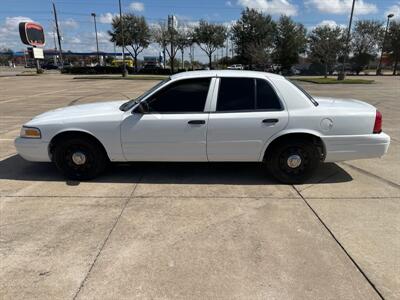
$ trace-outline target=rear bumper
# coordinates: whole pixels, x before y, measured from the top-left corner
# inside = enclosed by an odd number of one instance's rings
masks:
[[[48,142],[44,142],[40,139],[32,139],[17,137],[14,143],[17,151],[20,156],[29,161],[46,162],[50,162],[51,160],[49,156],[48,149]]]
[[[388,151],[390,140],[390,136],[382,132],[379,134],[357,135],[341,136],[328,136],[322,137],[326,150],[326,155],[325,162],[336,162],[340,161],[360,159],[381,157]]]

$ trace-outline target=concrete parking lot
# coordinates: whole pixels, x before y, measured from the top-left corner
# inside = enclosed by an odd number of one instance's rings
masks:
[[[363,160],[323,165],[315,176],[306,184],[293,186],[279,184],[266,175],[262,167],[255,164],[205,164],[143,163],[114,165],[102,178],[88,182],[65,181],[50,163],[28,163],[17,156],[12,140],[19,134],[20,126],[38,113],[63,106],[136,97],[156,81],[78,80],[62,75],[44,75],[39,77],[1,77],[0,83],[0,294],[4,299],[317,299],[400,299],[400,77],[373,78],[377,83],[369,85],[302,85],[313,95],[357,98],[375,105],[383,114],[385,131],[391,135],[392,143],[388,154],[381,159]]]

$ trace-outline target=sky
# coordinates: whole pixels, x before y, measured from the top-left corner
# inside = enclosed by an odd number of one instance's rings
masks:
[[[145,16],[149,23],[157,23],[165,21],[168,15],[173,14],[178,17],[178,24],[195,24],[201,19],[217,23],[229,25],[239,18],[242,10],[246,7],[254,8],[271,15],[276,19],[283,14],[291,16],[295,21],[303,23],[310,30],[320,24],[347,26],[352,0],[199,0],[121,0],[123,11]],[[110,23],[113,16],[118,13],[118,0],[55,0],[62,37],[63,50],[88,52],[96,50],[94,27],[92,12],[96,12],[97,20],[100,51],[113,51],[113,44],[109,42],[109,37],[107,32],[111,27]],[[52,2],[48,0],[0,0],[0,49],[6,47],[18,51],[25,49],[19,38],[18,27],[19,22],[32,20],[44,26],[47,39],[45,49],[54,48],[54,17],[52,13]],[[388,13],[394,13],[396,18],[400,21],[400,0],[357,0],[355,10],[355,19],[375,19],[384,22]],[[157,45],[152,44],[142,55],[156,55],[160,52]],[[197,60],[205,60],[204,56],[198,48]]]

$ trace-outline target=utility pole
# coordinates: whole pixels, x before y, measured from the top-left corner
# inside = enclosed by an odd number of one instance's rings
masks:
[[[122,76],[125,77],[127,76],[127,72],[125,58],[125,44],[124,31],[123,22],[122,11],[121,0],[119,0],[119,6],[120,22],[122,41],[122,53],[123,65]]]
[[[56,36],[55,30],[55,26],[54,25],[53,32],[54,48],[55,53],[54,53],[53,57],[54,65],[57,65],[57,54],[56,56],[57,51]]]
[[[382,43],[381,54],[379,64],[376,73],[376,75],[382,75],[382,64],[384,49],[387,35],[390,22],[390,18],[394,17],[394,14],[389,14],[387,17],[387,23],[385,31],[384,38]]]
[[[98,35],[97,30],[96,15],[95,13],[91,13],[91,15],[94,19],[95,33],[96,39],[97,55],[97,59],[99,67],[101,65],[100,58],[99,50]]]
[[[349,23],[348,30],[345,47],[345,50],[343,54],[343,61],[342,70],[338,75],[338,80],[344,80],[346,76],[345,71],[345,69],[346,57],[349,51],[349,45],[351,33],[352,21],[354,12],[355,2],[357,0],[353,0],[350,18]]]
[[[59,58],[61,66],[59,67],[63,68],[64,63],[63,61],[62,50],[61,43],[61,39],[58,22],[57,13],[54,1],[52,1],[54,17],[55,19],[55,23],[58,40],[59,50]]]

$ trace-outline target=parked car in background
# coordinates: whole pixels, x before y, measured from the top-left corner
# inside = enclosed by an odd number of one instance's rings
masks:
[[[40,67],[43,69],[48,70],[55,70],[59,68],[58,66],[51,62],[49,62],[44,64]]]
[[[244,70],[244,66],[241,64],[233,64],[235,65],[228,66],[227,69],[232,70]]]
[[[24,158],[31,161],[53,161],[57,167],[66,177],[76,179],[90,179],[100,174],[106,167],[108,162],[139,161],[241,162],[261,162],[279,181],[287,183],[300,183],[309,177],[321,162],[335,162],[355,159],[379,157],[387,152],[391,138],[382,131],[382,115],[372,105],[356,100],[312,97],[300,87],[279,75],[252,71],[215,71],[181,72],[157,84],[138,98],[128,101],[104,102],[72,106],[58,109],[39,115],[28,122],[22,127],[20,136],[14,141],[18,152]]]

